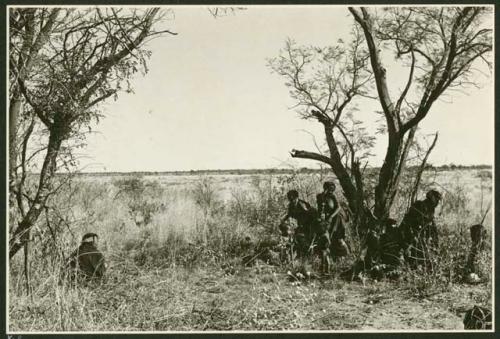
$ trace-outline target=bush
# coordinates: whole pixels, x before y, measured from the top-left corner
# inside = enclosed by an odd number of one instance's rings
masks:
[[[128,212],[134,223],[138,226],[142,226],[150,224],[154,215],[165,210],[166,207],[164,202],[157,197],[163,197],[165,191],[157,181],[147,181],[141,176],[135,176],[135,177],[116,180],[114,184],[118,191],[115,196],[114,199],[120,198],[125,201],[128,208]]]
[[[99,247],[109,259],[111,270],[128,260],[138,267],[149,269],[179,265],[190,267],[237,262],[241,263],[243,258],[266,250],[279,248],[280,240],[278,225],[287,209],[286,192],[293,188],[298,189],[302,198],[315,205],[315,195],[321,191],[325,175],[321,173],[307,174],[296,173],[289,175],[263,175],[240,178],[236,184],[231,185],[225,197],[222,186],[216,177],[201,177],[187,184],[168,186],[157,180],[141,177],[126,177],[117,180],[83,179],[74,181],[71,189],[63,190],[53,197],[53,203],[59,208],[48,213],[48,220],[55,233],[56,241],[42,219],[33,233],[37,240],[32,246],[32,267],[37,267],[32,274],[34,288],[43,284],[47,277],[55,275],[62,263],[62,259],[77,246],[83,233],[95,230],[100,236]],[[477,222],[475,214],[471,213],[475,205],[473,198],[478,196],[469,189],[469,183],[455,181],[447,185],[445,197],[436,217],[440,238],[440,250],[434,255],[432,270],[402,272],[402,286],[421,296],[463,281],[463,274],[470,247],[469,227]],[[349,228],[347,234],[352,251],[351,255],[335,265],[335,270],[339,272],[356,261],[361,254],[362,243]],[[23,293],[22,256],[18,256],[10,262],[13,293]],[[488,282],[491,278],[491,251],[485,251],[480,259],[481,278]],[[150,216],[138,228],[136,220],[131,215],[135,212]],[[402,207],[407,198],[403,193],[398,202]],[[281,269],[285,272],[289,267],[283,261]]]

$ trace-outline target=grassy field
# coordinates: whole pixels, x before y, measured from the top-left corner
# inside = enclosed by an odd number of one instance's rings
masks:
[[[405,271],[398,281],[364,279],[353,283],[339,277],[356,259],[357,252],[337,263],[330,277],[295,280],[292,275],[298,270],[298,263],[285,263],[272,256],[267,261],[258,255],[267,243],[278,247],[282,241],[276,228],[287,206],[284,195],[289,188],[298,188],[303,198],[312,202],[326,177],[322,174],[174,176],[115,176],[77,177],[69,188],[59,193],[50,203],[56,207],[42,218],[33,236],[31,271],[32,294],[26,297],[21,253],[10,262],[9,289],[9,331],[131,331],[210,330],[445,330],[463,329],[462,318],[466,309],[474,305],[491,306],[491,252],[484,253],[481,264],[483,282],[472,286],[464,283],[461,275],[470,243],[468,228],[481,220],[492,198],[491,170],[457,170],[425,173],[422,192],[431,187],[443,191],[444,199],[435,216],[442,240],[435,270],[430,273]],[[77,246],[82,234],[93,231],[100,235],[99,246],[107,258],[108,275],[102,284],[75,287],[57,283],[62,260]],[[407,205],[404,192],[396,203],[394,217],[400,221]],[[490,211],[484,222],[491,238],[492,223]],[[58,236],[50,236],[47,221]],[[257,257],[250,266],[242,263]],[[314,262],[307,269],[315,272]]]

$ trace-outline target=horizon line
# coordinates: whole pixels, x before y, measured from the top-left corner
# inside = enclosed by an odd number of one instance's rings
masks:
[[[72,174],[149,174],[157,174],[180,173],[198,173],[209,172],[214,173],[221,172],[219,173],[238,172],[268,172],[272,171],[285,172],[302,172],[311,171],[315,172],[325,170],[332,170],[328,167],[320,168],[306,167],[290,168],[270,167],[268,168],[243,168],[221,169],[195,169],[173,170],[125,170],[121,171],[117,170],[109,171],[77,171]],[[489,164],[476,164],[470,165],[452,164],[448,164],[436,166],[429,164],[426,168],[426,170],[431,169],[436,169],[440,170],[447,169],[493,169],[493,165]],[[366,169],[380,169],[380,166],[371,167],[371,166]],[[54,173],[57,174],[68,174],[64,172]],[[410,166],[407,168],[413,168],[417,166]],[[34,172],[30,174],[36,174],[39,172]]]

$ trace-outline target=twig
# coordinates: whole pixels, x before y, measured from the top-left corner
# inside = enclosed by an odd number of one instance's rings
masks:
[[[252,262],[261,254],[267,249],[265,248],[262,250],[254,256],[248,260],[248,261],[243,264],[246,265],[247,265]]]
[[[487,215],[488,214],[492,204],[491,199],[490,202],[483,216],[480,224],[482,225]]]

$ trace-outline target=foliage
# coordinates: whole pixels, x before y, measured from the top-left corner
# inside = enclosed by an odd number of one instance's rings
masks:
[[[461,180],[454,180],[451,172],[424,172],[424,183],[436,181],[448,189],[436,216],[441,245],[433,260],[432,270],[415,271],[403,269],[399,280],[345,282],[338,276],[356,260],[356,253],[335,263],[332,277],[289,281],[287,271],[316,273],[316,263],[306,266],[299,262],[273,260],[271,252],[278,250],[280,238],[277,225],[286,208],[285,193],[292,188],[298,188],[302,198],[314,204],[314,197],[326,178],[320,174],[265,175],[241,178],[213,176],[205,186],[216,198],[206,214],[213,216],[206,219],[194,193],[203,177],[193,178],[179,185],[170,185],[180,179],[174,176],[164,178],[125,177],[118,179],[103,177],[85,177],[72,181],[71,191],[66,185],[54,198],[49,214],[52,229],[61,219],[56,243],[49,242],[42,233],[32,248],[33,254],[33,303],[23,295],[22,258],[14,257],[10,265],[10,320],[14,328],[25,328],[26,318],[37,330],[144,329],[289,329],[293,327],[303,329],[335,329],[360,328],[361,311],[371,302],[380,307],[401,307],[422,305],[421,299],[444,298],[435,301],[435,306],[457,311],[474,302],[491,303],[491,294],[488,290],[491,277],[491,249],[484,251],[479,262],[482,283],[477,286],[463,285],[463,273],[470,245],[468,227],[477,222],[475,214],[471,212],[481,200],[478,171],[472,170],[460,174]],[[95,230],[100,236],[99,247],[107,257],[108,280],[97,287],[75,287],[53,284],[60,271],[64,256],[77,246],[82,233]],[[146,191],[137,199],[151,199],[165,204],[165,208],[153,215],[149,224],[137,227],[129,215],[128,204],[131,193]],[[338,323],[328,318],[332,307],[346,318]],[[408,197],[400,196],[396,206],[404,206]],[[441,328],[445,321],[424,328]],[[347,303],[359,303],[355,312]],[[489,217],[484,225],[491,230],[491,221]],[[297,315],[292,316],[289,310],[299,308]],[[304,320],[312,317],[318,321],[313,324]],[[400,330],[401,322],[389,326]],[[355,239],[351,239],[350,246],[356,248]],[[393,303],[383,303],[385,299],[392,299]],[[485,189],[486,198],[492,193]],[[40,225],[40,232],[48,228]],[[89,323],[82,322],[77,319],[87,319]],[[407,311],[413,317],[413,308]],[[210,317],[211,310],[218,315]]]
[[[137,226],[146,225],[150,224],[154,215],[165,210],[165,202],[157,198],[163,196],[164,190],[157,181],[148,181],[138,175],[137,177],[118,179],[114,183],[118,190],[114,198],[115,200],[122,194],[122,200],[125,200],[128,208],[129,213],[133,220]]]
[[[217,190],[214,186],[212,178],[208,177],[202,177],[196,181],[192,192],[195,202],[203,211],[206,216],[210,215],[214,212],[218,211],[221,207],[221,202]]]
[[[269,59],[269,67],[284,79],[291,96],[295,101],[298,114],[303,118],[316,121],[323,127],[326,147],[316,145],[317,151],[291,150],[292,157],[315,160],[327,164],[338,179],[351,210],[356,218],[356,224],[364,229],[391,216],[408,160],[412,158],[419,160],[423,171],[434,142],[423,153],[415,136],[420,122],[427,116],[436,100],[454,90],[459,90],[478,83],[477,76],[482,61],[491,69],[492,30],[484,25],[491,17],[491,10],[483,7],[406,7],[371,9],[350,7],[354,22],[349,42],[340,41],[327,47],[299,46],[289,39],[277,57]],[[374,98],[380,103],[382,110],[374,114],[380,114],[382,120],[377,132],[387,135],[387,150],[374,187],[367,179],[365,170],[370,160],[371,149],[374,145],[374,136],[366,131],[361,120],[357,115],[357,106],[361,98]],[[391,95],[387,74],[392,71],[385,68],[384,58],[387,52],[393,55],[395,63],[410,69],[408,77],[400,94],[396,96]],[[419,185],[418,178],[413,185],[413,200]],[[420,166],[418,160],[408,164]],[[367,200],[372,195],[374,206]]]
[[[163,15],[158,8],[144,9],[122,8],[14,8],[10,9],[9,99],[10,175],[10,207],[19,209],[20,222],[10,236],[10,257],[14,256],[30,239],[29,230],[36,223],[50,195],[54,193],[54,175],[62,169],[69,171],[77,164],[75,150],[84,145],[85,137],[102,116],[99,108],[101,103],[123,91],[131,92],[130,78],[137,72],[147,72],[147,60],[151,54],[143,45],[152,37],[169,31],[159,31],[154,28]],[[28,172],[37,162],[41,162],[38,186],[31,192],[26,191],[25,183]]]

